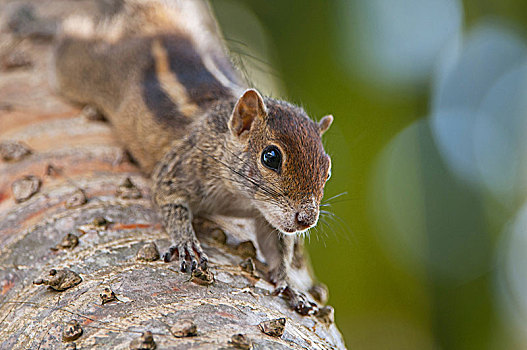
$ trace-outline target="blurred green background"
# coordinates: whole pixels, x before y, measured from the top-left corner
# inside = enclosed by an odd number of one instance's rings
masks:
[[[309,248],[316,275],[330,287],[330,304],[336,308],[336,320],[350,349],[527,349],[527,215],[524,207],[527,191],[527,40],[527,0],[418,0],[260,1],[216,0],[212,2],[232,55],[251,81],[267,93],[300,104],[316,119],[331,112],[336,121],[325,137],[326,148],[333,158],[333,175],[327,186],[326,198],[347,193],[330,201],[334,217],[326,215],[318,229],[311,232]]]

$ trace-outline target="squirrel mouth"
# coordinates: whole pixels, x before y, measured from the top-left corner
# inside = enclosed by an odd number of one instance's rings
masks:
[[[309,230],[310,226],[309,228],[305,229],[286,228],[280,229],[280,230],[283,234],[290,235],[301,234]]]
[[[286,224],[282,223],[277,225],[272,225],[277,229],[284,234],[289,235],[301,234],[306,232],[317,224],[316,223],[309,225],[302,225]]]

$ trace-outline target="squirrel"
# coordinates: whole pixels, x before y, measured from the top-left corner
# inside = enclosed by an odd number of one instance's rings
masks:
[[[258,245],[270,269],[270,281],[275,284],[277,293],[287,293],[293,308],[315,310],[317,305],[308,301],[289,275],[295,242],[305,232],[317,224],[324,186],[330,175],[331,160],[324,150],[321,136],[332,125],[333,117],[329,115],[316,122],[309,118],[303,109],[290,103],[261,95],[257,90],[247,87],[230,61],[221,42],[221,35],[207,3],[187,0],[173,2],[126,0],[119,13],[98,24],[86,18],[71,18],[65,21],[54,51],[55,84],[60,94],[73,101],[96,106],[112,124],[120,140],[145,172],[151,176],[153,199],[162,216],[162,223],[173,244],[163,256],[165,263],[178,259],[180,271],[188,272],[200,267],[206,270],[208,259],[192,227],[192,217],[204,214],[218,214],[255,219]]]

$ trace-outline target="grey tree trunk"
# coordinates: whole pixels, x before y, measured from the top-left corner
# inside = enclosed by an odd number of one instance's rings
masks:
[[[160,262],[151,241],[162,251],[168,248],[169,242],[149,198],[149,182],[130,161],[113,136],[111,126],[97,118],[93,111],[72,106],[53,95],[48,80],[51,45],[48,34],[42,28],[53,30],[51,22],[33,31],[27,27],[17,27],[4,15],[2,27],[11,29],[0,34],[0,349],[54,349],[67,348],[88,349],[186,349],[251,348],[261,348],[324,349],[345,348],[340,333],[332,321],[331,309],[318,316],[302,316],[290,309],[285,299],[271,295],[273,286],[262,278],[267,270],[250,244],[252,232],[251,223],[228,218],[199,219],[195,223],[200,239],[211,261],[210,270],[214,276],[190,276],[177,270],[176,265]],[[74,11],[95,10],[94,1],[76,1],[74,5],[63,0],[35,2],[36,10],[44,17],[63,16]],[[309,263],[305,261],[295,272],[304,286],[310,285]],[[282,320],[273,325],[258,325],[264,321],[285,318],[285,327],[281,336]],[[0,1],[0,13],[8,14],[7,1]],[[254,271],[248,257],[256,264]]]

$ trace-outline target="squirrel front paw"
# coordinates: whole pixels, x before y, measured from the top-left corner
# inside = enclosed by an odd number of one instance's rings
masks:
[[[270,281],[276,285],[273,295],[280,296],[288,301],[289,306],[301,315],[315,315],[319,310],[318,304],[308,299],[306,295],[295,288],[293,283],[288,276],[285,269],[278,267],[270,271]]]
[[[178,243],[172,245],[169,249],[163,256],[163,260],[168,263],[175,257],[177,258],[180,264],[180,272],[188,272],[190,266],[190,271],[194,271],[197,267],[199,262],[200,267],[204,270],[208,269],[207,268],[208,257],[203,251],[199,242],[195,239],[191,239],[191,240]]]
[[[273,293],[275,295],[280,296],[288,301],[289,306],[297,312],[303,316],[308,315],[314,315],[318,313],[319,309],[318,305],[314,302],[310,301],[305,294],[299,291],[287,284],[283,284],[278,286]]]

